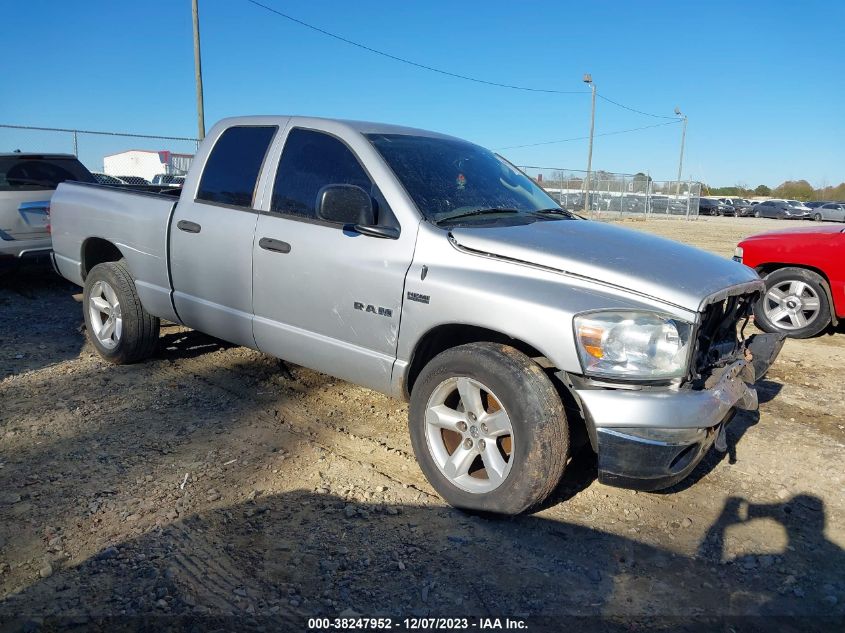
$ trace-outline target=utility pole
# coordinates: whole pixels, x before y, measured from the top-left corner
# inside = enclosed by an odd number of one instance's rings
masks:
[[[677,106],[674,111],[677,116],[683,117],[682,128],[682,135],[680,149],[680,154],[678,172],[676,189],[676,193],[679,192],[679,188],[682,177],[682,171],[684,152],[686,128],[688,119],[686,115],[682,113]]]
[[[196,87],[198,131],[198,138],[203,139],[205,135],[204,110],[204,105],[201,62],[198,5],[198,0],[192,0],[193,37]]]
[[[583,81],[591,86],[592,93],[591,114],[588,157],[587,170],[585,184],[584,212],[589,212],[590,208],[591,167],[593,147],[595,114],[596,94],[596,87],[592,80],[591,74],[587,73],[583,76]]]

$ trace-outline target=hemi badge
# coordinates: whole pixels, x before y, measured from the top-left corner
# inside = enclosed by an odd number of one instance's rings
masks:
[[[409,291],[407,293],[407,300],[414,301],[426,304],[429,304],[430,300],[430,296],[428,295],[418,293]]]

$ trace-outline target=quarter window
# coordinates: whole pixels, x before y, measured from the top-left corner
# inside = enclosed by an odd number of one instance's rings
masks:
[[[372,182],[350,149],[334,137],[318,132],[294,127],[287,137],[276,175],[271,206],[272,211],[316,219],[316,203],[319,190],[326,185],[337,184],[354,184],[372,193]]]
[[[197,200],[246,207],[251,207],[259,174],[265,155],[276,130],[276,126],[238,126],[229,128],[223,132],[215,144],[206,162],[197,195]]]

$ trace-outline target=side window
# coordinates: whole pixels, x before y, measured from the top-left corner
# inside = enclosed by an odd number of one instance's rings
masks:
[[[316,204],[318,191],[324,186],[332,184],[350,184],[359,186],[371,194],[373,186],[370,179],[354,155],[342,142],[327,134],[306,129],[294,128],[287,137],[276,174],[270,210],[281,213],[316,218]]]
[[[197,200],[247,207],[251,207],[258,177],[264,158],[273,136],[277,129],[275,126],[236,126],[225,130],[213,147],[206,162],[197,195]]]

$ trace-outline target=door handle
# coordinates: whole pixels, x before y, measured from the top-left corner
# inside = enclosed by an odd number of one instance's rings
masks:
[[[259,240],[259,246],[263,249],[274,252],[286,254],[291,251],[291,247],[289,243],[282,241],[266,237],[264,237]]]
[[[180,220],[177,224],[177,228],[183,231],[190,233],[200,233],[201,229],[201,225],[197,223],[190,221],[184,220]]]

